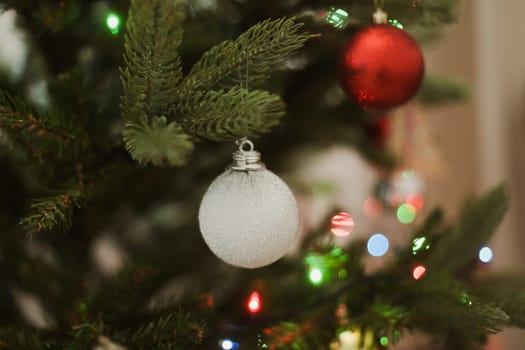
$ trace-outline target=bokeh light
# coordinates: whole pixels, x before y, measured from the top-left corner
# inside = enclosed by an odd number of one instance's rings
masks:
[[[472,301],[468,295],[469,294],[463,293],[460,298],[460,300],[461,304],[470,306],[472,305]]]
[[[247,307],[249,312],[253,314],[258,313],[261,309],[261,301],[260,294],[256,291],[255,291],[251,293],[247,303]]]
[[[383,211],[383,206],[382,202],[378,199],[374,197],[370,197],[365,200],[363,207],[365,212],[368,217],[373,218],[379,216]]]
[[[412,276],[415,280],[419,280],[420,279],[425,275],[426,271],[426,267],[422,265],[419,265],[415,267],[412,272]]]
[[[397,210],[397,217],[400,222],[404,224],[408,224],[412,223],[415,219],[417,214],[416,211],[415,207],[411,204],[407,203],[403,203],[405,204],[400,205]]]
[[[388,23],[395,27],[399,28],[400,29],[404,29],[404,27],[401,22],[400,22],[396,19],[390,19],[389,18]]]
[[[325,18],[326,22],[339,29],[343,28],[347,25],[349,17],[349,13],[345,10],[341,8],[334,7],[330,7],[326,13],[326,14]]]
[[[331,226],[330,230],[332,234],[338,237],[344,237],[349,235],[352,233],[354,226],[354,221],[352,217],[348,213],[344,212],[340,212],[332,217],[331,222]]]
[[[309,273],[309,280],[315,285],[319,285],[323,280],[323,275],[322,271],[318,268],[312,268]]]
[[[403,171],[402,170],[401,176],[405,179],[409,179],[413,177],[415,173],[413,170],[408,169]]]
[[[224,339],[219,342],[221,349],[226,350],[235,350],[239,348],[239,344],[229,339]]]
[[[114,34],[118,34],[120,30],[121,21],[120,17],[117,14],[113,12],[109,12],[106,16],[106,25],[113,35]]]
[[[413,239],[412,244],[412,251],[413,255],[417,255],[422,249],[426,250],[430,249],[430,245],[428,239],[425,237],[417,237]]]
[[[389,342],[388,337],[384,336],[382,336],[379,341],[381,345],[385,347],[388,346]]]
[[[479,255],[478,253],[479,259],[480,261],[486,264],[490,263],[493,259],[493,252],[491,248],[487,246],[483,246],[479,251]]]
[[[418,193],[417,193],[409,195],[405,200],[405,203],[412,205],[415,208],[416,212],[420,212],[423,208],[424,204],[424,200],[422,195]]]
[[[380,233],[376,233],[369,238],[367,244],[367,249],[370,255],[376,257],[380,257],[384,255],[385,255],[389,248],[389,242],[388,238],[384,235]]]

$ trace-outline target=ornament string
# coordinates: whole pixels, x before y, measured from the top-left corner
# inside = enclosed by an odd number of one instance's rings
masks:
[[[260,161],[261,156],[260,153],[254,150],[254,144],[248,138],[248,128],[247,124],[244,124],[244,137],[236,141],[238,147],[237,151],[233,153],[233,164],[229,167],[233,170],[244,171],[260,170],[265,168],[264,165]],[[245,56],[245,77],[240,79],[240,87],[242,108],[245,115],[248,113],[248,108],[246,98],[249,92],[249,57],[247,45],[244,45],[243,49]],[[244,81],[244,87],[243,84],[243,79]]]
[[[383,9],[385,4],[385,0],[373,0],[374,5],[375,9]]]
[[[244,81],[245,85],[243,91],[243,79],[240,79],[241,90],[242,98],[241,102],[243,105],[243,110],[245,115],[245,117],[248,112],[248,107],[246,101],[246,96],[248,95],[249,89],[248,84],[249,86],[249,56],[248,51],[247,44],[244,45],[245,61],[245,76]],[[248,133],[248,128],[246,124],[244,124],[244,139],[247,139]]]

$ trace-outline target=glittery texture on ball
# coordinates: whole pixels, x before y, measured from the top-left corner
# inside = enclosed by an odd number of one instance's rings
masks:
[[[418,44],[404,31],[388,24],[379,24],[367,27],[357,32],[347,43],[343,51],[343,55],[340,78],[342,87],[350,98],[363,107],[373,109],[387,109],[396,107],[408,101],[417,91],[421,84],[424,72],[424,63],[422,54]]]
[[[243,171],[227,170],[213,181],[202,200],[199,211],[199,219],[200,229],[205,241],[213,253],[218,257],[229,264],[239,267],[248,268],[256,268],[271,264],[283,256],[295,238],[299,228],[299,217],[297,205],[294,197],[288,186],[277,176],[266,169],[255,171]]]

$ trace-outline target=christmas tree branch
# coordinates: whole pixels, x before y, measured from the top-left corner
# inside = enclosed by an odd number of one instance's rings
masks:
[[[137,329],[116,330],[111,337],[123,344],[128,344],[134,348],[139,349],[179,350],[185,350],[194,349],[202,343],[206,325],[203,320],[195,320],[194,316],[187,312],[180,310],[178,312],[165,315],[156,320],[142,325]]]
[[[183,165],[187,162],[189,155],[193,148],[193,144],[189,136],[185,133],[180,125],[176,122],[168,122],[166,117],[153,117],[148,120],[144,118],[137,122],[128,122],[123,131],[123,138],[125,142],[126,148],[134,159],[141,164],[151,163],[157,166],[179,166]]]
[[[6,325],[4,326],[0,325],[0,349],[22,350],[25,349],[36,349],[34,350],[44,349],[45,343],[44,345],[39,337],[39,332],[29,329],[25,327],[18,327],[10,325]]]
[[[435,29],[444,25],[454,22],[456,19],[455,11],[460,0],[401,0],[397,1],[386,1],[383,10],[388,13],[389,18],[394,19],[407,26],[410,31],[415,27],[422,27]],[[351,10],[352,16],[359,19],[358,23],[369,23],[371,7],[369,3],[365,2],[355,2],[352,6]],[[342,2],[340,6],[346,6]]]
[[[178,83],[182,76],[180,61],[177,49],[182,39],[183,29],[182,24],[185,14],[183,0],[172,2],[154,0],[140,1],[136,0],[131,3],[125,41],[125,56],[126,68],[121,70],[124,93],[121,104],[122,116],[127,122],[123,135],[126,147],[134,159],[143,164],[166,165],[184,165],[194,145],[189,138],[175,122],[169,123],[165,117],[168,113],[169,106],[173,105]]]
[[[504,186],[499,186],[488,193],[476,201],[469,201],[465,206],[457,223],[449,234],[443,236],[436,245],[434,250],[428,261],[428,268],[437,271],[447,271],[451,272],[456,271],[472,261],[478,252],[480,248],[489,238],[494,232],[502,220],[505,213],[508,207],[508,196]]]
[[[441,105],[447,103],[463,101],[467,96],[468,92],[464,84],[454,80],[441,77],[429,76],[427,75],[425,78],[417,96],[422,103],[428,105]]]
[[[108,165],[103,165],[98,169],[85,173],[81,170],[77,170],[77,177],[70,181],[70,185],[62,189],[53,191],[52,195],[35,199],[31,204],[31,209],[30,213],[20,220],[20,224],[30,233],[41,232],[56,229],[60,231],[66,231],[71,227],[72,221],[72,216],[75,208],[81,208],[90,201],[104,193],[110,186],[114,184],[116,172],[122,174],[125,168],[123,163],[118,161]]]
[[[177,84],[182,77],[182,72],[179,55],[176,51],[182,40],[183,30],[182,22],[185,16],[184,1],[133,0],[130,7],[125,38],[124,55],[126,68],[121,69],[121,76],[124,92],[121,103],[122,115],[125,120],[137,122],[145,117],[150,118],[166,115],[177,91]]]
[[[255,90],[250,92],[237,86],[227,91],[222,90],[196,93],[191,96],[176,108],[176,113],[185,117],[180,122],[185,131],[197,137],[218,141],[235,139],[245,136],[253,136],[257,134],[267,132],[270,128],[278,123],[280,118],[284,113],[285,105],[279,96],[271,94],[265,91]]]
[[[39,117],[34,114],[30,106],[23,99],[13,97],[4,91],[0,91],[0,127],[8,130],[12,138],[25,144],[32,155],[36,158],[42,158],[46,150],[50,147],[56,151],[59,157],[66,148],[70,151],[78,146],[79,142],[82,138],[82,132],[63,116],[58,113],[49,113],[44,117]],[[39,147],[35,147],[34,142],[38,142]]]
[[[181,98],[198,90],[222,88],[229,88],[243,84],[256,85],[267,79],[271,71],[285,63],[312,35],[305,34],[300,32],[302,24],[296,23],[294,19],[266,20],[255,25],[241,35],[234,41],[225,41],[206,52],[202,57],[192,68],[189,74],[184,78],[179,91]]]
[[[64,231],[70,228],[72,221],[73,208],[82,206],[84,201],[84,194],[81,185],[80,187],[74,186],[74,187],[52,196],[35,199],[31,205],[31,212],[19,222],[28,232],[41,232],[56,228]]]

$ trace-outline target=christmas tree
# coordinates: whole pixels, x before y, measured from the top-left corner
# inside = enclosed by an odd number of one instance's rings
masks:
[[[0,349],[387,349],[415,333],[426,335],[428,349],[481,349],[490,334],[511,326],[525,327],[525,295],[520,277],[486,276],[479,269],[493,258],[487,243],[503,217],[509,203],[504,185],[476,199],[469,199],[458,217],[448,220],[441,209],[424,208],[421,184],[409,150],[418,124],[415,105],[441,104],[464,98],[464,88],[452,79],[424,74],[419,44],[437,39],[441,30],[455,20],[456,0],[326,1],[144,0],[120,1],[50,0],[0,0],[3,14],[14,16],[28,52],[24,66],[6,66],[0,77],[1,192],[0,233]],[[304,160],[336,144],[357,151],[382,177],[369,191],[361,217],[335,202],[329,202],[317,223],[305,207],[312,198],[333,198],[333,184],[303,176]],[[363,222],[395,218],[412,236],[402,244],[394,243],[396,232],[379,232]],[[396,148],[388,145],[397,119],[405,131]]]

